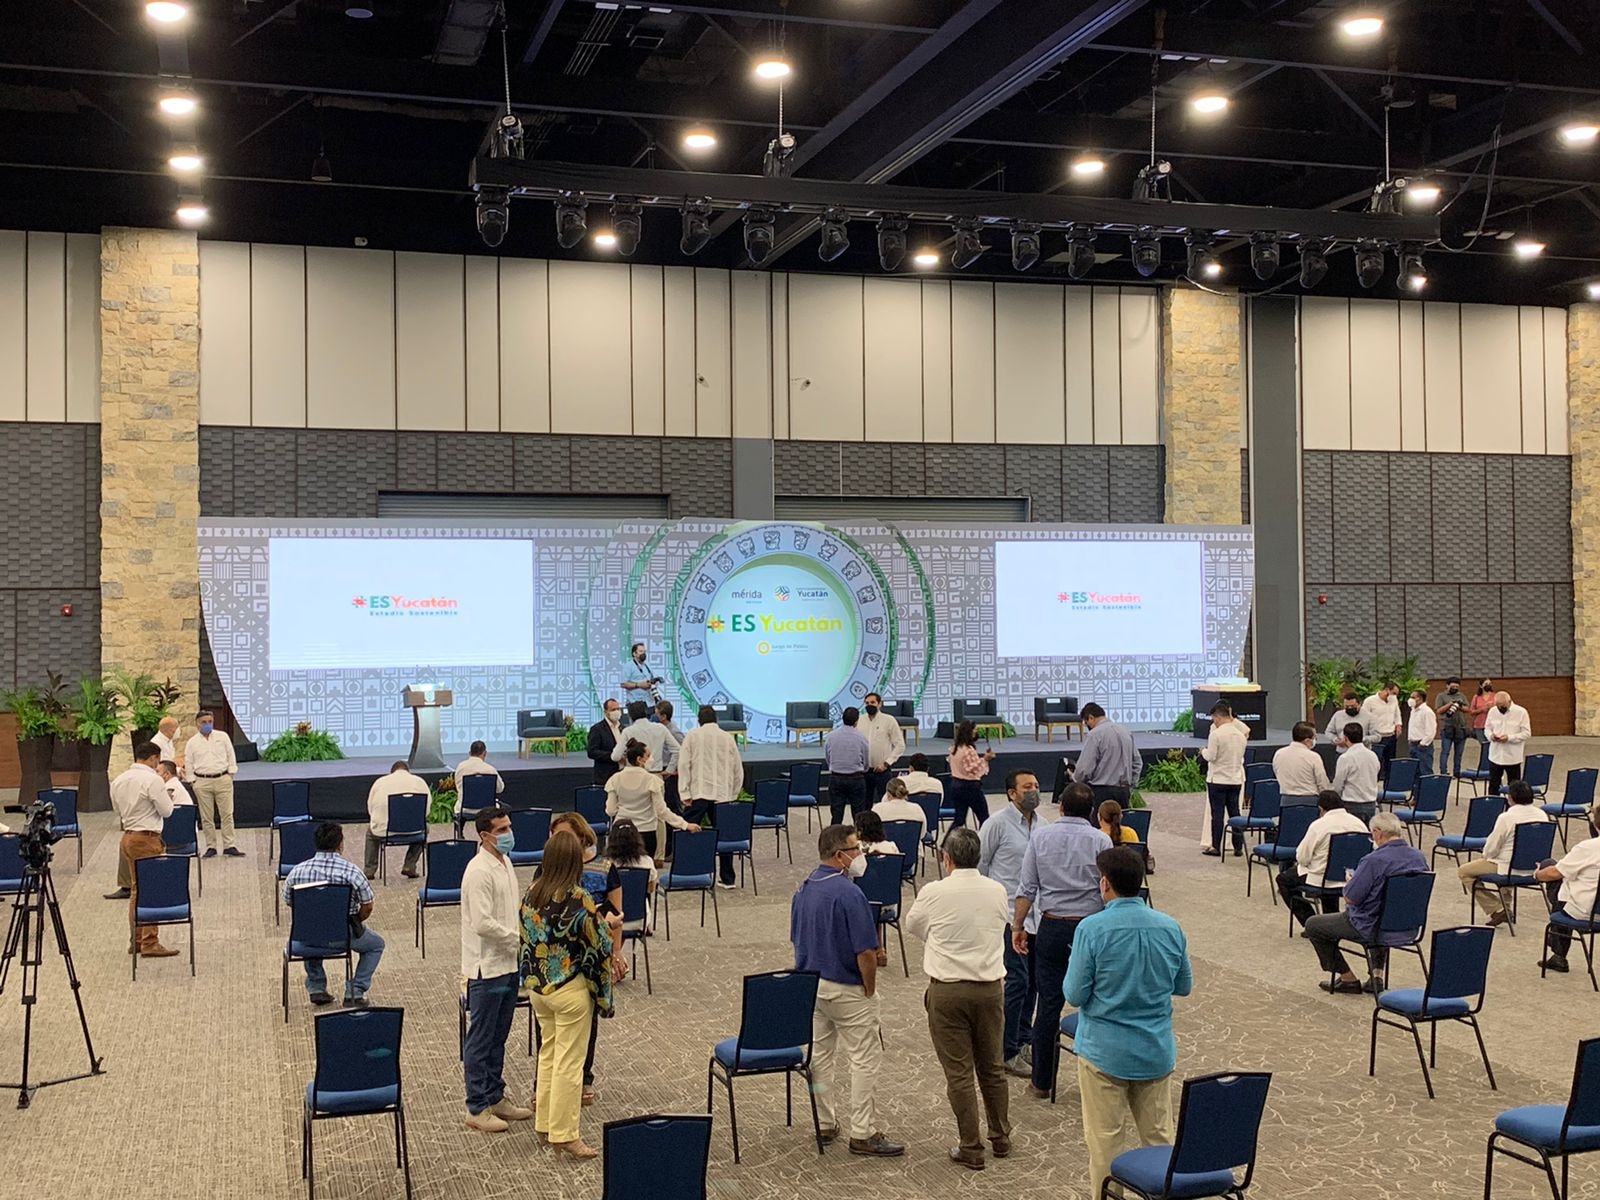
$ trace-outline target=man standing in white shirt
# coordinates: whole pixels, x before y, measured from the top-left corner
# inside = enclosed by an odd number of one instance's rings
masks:
[[[718,805],[736,802],[743,785],[744,769],[736,738],[717,724],[717,711],[707,704],[698,709],[698,726],[683,738],[677,757],[678,781],[681,798],[686,801],[682,816],[692,824],[698,824],[705,815],[710,815],[713,827],[717,824]],[[722,854],[719,863],[719,884],[726,889],[733,889],[736,879],[732,854]]]
[[[170,761],[181,765],[181,759],[174,741],[179,729],[179,722],[175,717],[167,716],[160,720],[157,731],[150,741],[160,749],[162,761]]]
[[[1376,811],[1379,788],[1380,761],[1378,756],[1363,740],[1364,726],[1359,722],[1350,722],[1345,727],[1339,742],[1341,752],[1330,787],[1339,795],[1347,810],[1368,824]]]
[[[1009,1098],[1003,1058],[1004,1012],[1002,947],[1011,914],[1005,886],[977,871],[981,850],[979,834],[964,828],[953,831],[943,846],[945,877],[924,886],[904,919],[908,932],[924,941],[923,967],[929,981],[926,994],[928,1026],[934,1050],[945,1073],[947,1092],[960,1134],[960,1145],[948,1151],[951,1161],[975,1171],[984,1168],[985,1158],[978,1117],[978,1093],[982,1096],[988,1139],[997,1159],[1010,1154]]]
[[[239,768],[230,737],[215,731],[214,716],[209,710],[197,714],[198,731],[186,743],[183,764],[184,779],[193,784],[207,844],[206,858],[217,856],[217,829],[220,824],[224,855],[232,857],[244,857],[235,844],[233,778]]]
[[[1438,717],[1428,702],[1426,692],[1420,688],[1411,694],[1411,711],[1407,728],[1407,736],[1410,756],[1418,762],[1418,776],[1433,774],[1434,741],[1438,731]]]
[[[675,760],[679,745],[678,740],[660,723],[649,719],[652,710],[642,701],[634,700],[628,706],[629,723],[617,738],[611,757],[614,763],[623,763],[627,744],[631,740],[636,740],[648,747],[650,768],[653,773],[661,774],[666,763]]]
[[[406,794],[417,794],[430,798],[431,790],[426,781],[410,771],[407,762],[400,760],[392,763],[390,772],[376,780],[369,790],[367,801],[369,824],[365,840],[364,872],[368,880],[376,878],[380,853],[389,829],[389,804],[391,797]],[[407,846],[402,873],[406,878],[418,878],[417,866],[425,849],[425,841]]]
[[[1210,709],[1212,720],[1206,747],[1200,752],[1207,765],[1207,789],[1211,820],[1210,845],[1202,852],[1208,856],[1220,857],[1226,818],[1240,816],[1240,797],[1245,779],[1244,763],[1248,738],[1248,727],[1235,719],[1229,705],[1220,701]],[[1233,839],[1235,857],[1242,857],[1246,848],[1243,831],[1235,831]]]
[[[1375,694],[1366,698],[1360,709],[1360,718],[1366,729],[1364,740],[1375,748],[1380,760],[1380,776],[1386,776],[1389,763],[1393,760],[1399,739],[1405,732],[1398,696],[1398,684],[1386,681]]]
[[[495,776],[495,793],[497,797],[504,793],[504,781],[497,769],[487,762],[487,744],[481,740],[475,740],[470,744],[468,757],[456,765],[455,772],[457,791],[457,799],[455,807],[455,815],[459,818],[465,789],[462,784],[463,777],[484,774]]]
[[[872,692],[864,696],[862,713],[857,730],[869,740],[869,762],[866,774],[867,795],[866,806],[870,809],[882,798],[894,764],[904,755],[905,739],[897,718],[882,711],[882,699],[880,694]]]
[[[1331,786],[1321,755],[1316,749],[1316,733],[1313,725],[1305,720],[1294,724],[1291,733],[1292,742],[1276,751],[1272,760],[1274,777],[1279,786],[1281,804],[1292,802],[1310,805],[1316,803],[1316,798]]]
[[[1514,782],[1521,779],[1526,750],[1526,742],[1532,737],[1530,720],[1526,709],[1513,703],[1509,692],[1501,691],[1495,694],[1494,705],[1487,714],[1484,729],[1489,748],[1489,794],[1496,794],[1504,781]]]
[[[1303,927],[1314,912],[1309,902],[1299,891],[1302,886],[1324,886],[1331,836],[1340,833],[1367,833],[1367,825],[1347,810],[1336,792],[1327,790],[1318,795],[1319,817],[1311,823],[1296,850],[1295,860],[1284,865],[1276,879],[1279,892],[1297,922]],[[1324,913],[1338,912],[1338,898],[1323,898],[1322,907]]]
[[[1535,872],[1536,878],[1545,884],[1552,914],[1559,913],[1573,920],[1587,923],[1594,915],[1597,891],[1600,887],[1600,837],[1591,837],[1571,847],[1560,861],[1548,861]],[[1549,955],[1540,965],[1545,971],[1568,972],[1567,956],[1571,940],[1570,931],[1552,922],[1546,933]],[[1600,824],[1600,804],[1596,804],[1590,814],[1591,825]],[[1595,976],[1590,964],[1591,980]]]
[[[129,952],[145,957],[171,957],[179,952],[159,944],[157,926],[135,926],[134,919],[137,903],[137,880],[136,861],[160,856],[166,852],[161,833],[165,818],[170,815],[173,806],[164,782],[156,769],[161,751],[153,743],[145,742],[134,748],[134,764],[110,783],[110,797],[123,831],[118,854],[125,863],[130,886],[129,909]]]
[[[1531,786],[1518,779],[1508,788],[1507,807],[1497,819],[1483,849],[1481,857],[1461,865],[1457,871],[1464,890],[1473,891],[1473,880],[1483,875],[1507,873],[1510,869],[1517,827],[1524,824],[1548,822],[1550,818],[1534,802],[1535,796]],[[1487,924],[1494,927],[1504,924],[1508,919],[1499,889],[1495,887],[1476,888],[1477,902],[1487,916]]]
[[[504,1132],[508,1121],[530,1119],[533,1111],[506,1100],[503,1073],[505,1045],[516,1009],[521,941],[519,901],[520,891],[509,855],[515,844],[508,810],[496,805],[479,810],[474,821],[480,847],[463,874],[461,893],[461,969],[466,981],[469,1023],[463,1053],[468,1128],[484,1132]]]

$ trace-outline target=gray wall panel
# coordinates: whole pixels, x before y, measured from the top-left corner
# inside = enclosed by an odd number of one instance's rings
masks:
[[[1308,583],[1306,594],[1306,658],[1342,656],[1367,659],[1376,651],[1376,589],[1369,585],[1313,585]],[[1317,598],[1320,593],[1328,596],[1328,603],[1320,604]]]
[[[1555,653],[1555,674],[1566,677],[1575,673],[1573,586],[1568,583],[1553,585],[1552,591],[1556,638]]]
[[[733,516],[732,448],[729,440],[665,439],[661,447],[661,470],[670,499],[670,515],[675,518],[694,517],[728,518]]]
[[[1054,524],[1063,520],[1061,485],[1062,463],[1060,446],[1009,446],[1005,446],[1005,492],[1010,496],[1029,496],[1031,520]]]
[[[1308,580],[1330,581],[1334,579],[1332,479],[1332,455],[1326,452],[1306,452],[1302,459],[1303,491],[1303,517],[1306,576]]]
[[[1462,675],[1482,677],[1504,674],[1501,632],[1501,606],[1494,592],[1481,588],[1461,588]]]
[[[1553,608],[1553,588],[1546,584],[1507,584],[1500,591],[1503,656],[1501,673],[1513,677],[1555,675],[1556,654],[1555,650],[1556,626]]]
[[[1394,582],[1426,582],[1434,579],[1432,561],[1432,500],[1428,490],[1431,477],[1428,456],[1423,454],[1388,454],[1389,479],[1390,577]]]
[[[234,516],[241,518],[272,517],[292,517],[296,515],[296,478],[298,463],[297,431],[287,429],[237,428],[234,433]]]
[[[1068,522],[1094,523],[1105,522],[1110,519],[1110,459],[1108,447],[1100,446],[1069,445],[1063,447],[1062,470],[1063,519]]]
[[[774,474],[777,493],[787,495],[841,495],[841,451],[838,443],[779,441],[774,444]]]
[[[44,683],[47,670],[63,674],[69,683],[80,677],[99,674],[100,668],[100,597],[98,584],[93,588],[33,590],[15,591],[16,677],[23,684]],[[73,617],[63,617],[59,609],[68,602],[74,606]]]
[[[1515,504],[1515,487],[1516,469],[1521,461],[1520,456],[1492,455],[1484,458],[1488,503],[1482,508],[1483,526],[1486,538],[1487,578],[1498,580],[1514,579],[1515,565],[1513,512]]]
[[[0,505],[12,518],[14,536],[0,540],[0,581],[27,587],[83,587],[90,579],[86,533],[97,530],[98,512],[90,511],[98,492],[98,478],[92,480],[86,426],[51,423],[0,423],[0,443],[5,447],[11,469],[0,473]],[[40,521],[48,522],[48,536],[40,537]],[[98,570],[94,571],[94,584],[98,588]],[[98,474],[98,455],[92,473]]]
[[[200,468],[199,497],[201,514],[205,516],[230,517],[234,516],[234,430],[228,427],[202,427],[199,432],[199,458]]]
[[[1390,561],[1390,531],[1387,500],[1389,478],[1386,456],[1366,453],[1341,453],[1332,456],[1332,513],[1337,514],[1340,523],[1332,531],[1334,566],[1333,579],[1341,583],[1365,582],[1376,583],[1388,581],[1392,577]]]
[[[35,682],[19,679],[16,674],[16,624],[15,619],[16,595],[12,590],[0,589],[0,690],[9,690]]]
[[[1250,523],[1252,519],[1251,496],[1251,474],[1250,455],[1248,450],[1241,450],[1240,454],[1241,462],[1241,498],[1240,502],[1241,520],[1245,523]]]
[[[396,435],[396,490],[413,491],[435,491],[437,484],[437,435],[432,433],[400,432]]]
[[[929,444],[924,447],[925,473],[925,494],[931,496],[992,496],[1005,494],[1005,446],[990,444],[969,444],[947,445]]]
[[[1461,670],[1460,592],[1453,586],[1409,585],[1404,590],[1405,650],[1418,656],[1420,670],[1431,678],[1443,678]]]
[[[1378,652],[1386,654],[1401,653],[1407,646],[1407,634],[1405,596],[1404,587],[1380,585],[1375,590],[1375,639]]]
[[[516,490],[514,467],[514,438],[499,434],[466,434],[444,433],[438,435],[436,454],[436,490],[444,492],[481,492],[510,493]],[[640,487],[641,491],[656,489]],[[592,490],[612,490],[607,487]]]
[[[1150,446],[1113,446],[1109,448],[1110,500],[1110,519],[1117,522],[1160,523],[1164,520],[1165,503],[1161,448]],[[1174,514],[1174,520],[1182,521],[1182,514]]]
[[[1521,582],[1570,581],[1572,566],[1570,459],[1558,457],[1524,457],[1516,460],[1512,490],[1514,577]]]
[[[1440,509],[1434,517],[1433,578],[1438,581],[1482,580],[1483,541],[1481,516],[1484,484],[1483,459],[1477,455],[1431,454],[1431,493]]]
[[[356,515],[376,518],[378,491],[395,490],[395,433],[386,431],[309,430],[301,432],[297,478],[297,515],[303,518],[334,519]]]

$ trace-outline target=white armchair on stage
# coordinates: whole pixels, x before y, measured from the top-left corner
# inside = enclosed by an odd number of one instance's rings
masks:
[[[441,746],[439,709],[453,704],[453,692],[430,683],[415,683],[403,689],[403,704],[412,710],[414,719],[414,735],[408,758],[408,765],[413,769],[441,769],[445,766]]]

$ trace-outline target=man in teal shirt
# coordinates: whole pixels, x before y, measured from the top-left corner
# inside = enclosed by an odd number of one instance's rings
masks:
[[[1123,1128],[1131,1114],[1141,1146],[1172,1144],[1175,1134],[1168,1080],[1177,1062],[1172,1024],[1172,996],[1188,996],[1193,984],[1185,937],[1176,920],[1151,908],[1138,898],[1146,872],[1139,852],[1120,846],[1101,852],[1096,859],[1105,909],[1079,923],[1064,984],[1065,1000],[1079,1011],[1078,1031],[1074,1040],[1092,1196],[1098,1196],[1113,1159],[1121,1150]]]

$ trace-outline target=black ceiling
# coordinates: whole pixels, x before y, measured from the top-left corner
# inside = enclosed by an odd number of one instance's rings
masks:
[[[757,174],[777,121],[777,89],[752,79],[751,62],[780,39],[796,73],[784,93],[785,122],[799,137],[796,176],[874,183],[1126,196],[1149,152],[1152,63],[1156,78],[1158,152],[1174,164],[1174,197],[1213,203],[1359,208],[1383,173],[1384,86],[1392,85],[1392,165],[1443,185],[1445,243],[1429,253],[1430,298],[1568,304],[1600,275],[1600,146],[1569,150],[1556,131],[1575,115],[1600,113],[1600,6],[1587,0],[1182,0],[714,0],[698,3],[598,4],[591,0],[506,0],[512,99],[527,128],[530,159]],[[153,105],[161,84],[186,70],[200,105],[195,141],[206,157],[204,237],[480,253],[467,171],[502,100],[501,42],[494,0],[364,0],[370,20],[345,15],[353,0],[195,0],[178,49],[144,17],[142,0],[8,0],[0,21],[0,220],[12,228],[94,230],[105,224],[170,224],[180,188],[165,168],[173,133]],[[501,254],[603,258],[589,246],[560,251],[548,205],[518,202]],[[766,265],[789,270],[877,271],[869,229],[840,260],[824,267],[811,232]],[[679,263],[676,220],[652,210],[635,261]],[[1240,247],[1227,254],[1228,282],[1297,291],[1292,253],[1273,284],[1258,284]],[[1106,237],[1094,281],[1136,281],[1123,241]],[[1381,37],[1358,45],[1340,35],[1338,21],[1359,8],[1388,18]],[[1220,120],[1194,118],[1184,101],[1203,84],[1228,91],[1233,105]],[[745,261],[735,225],[692,262],[737,268]],[[1067,162],[1084,150],[1108,159],[1106,174],[1089,184],[1069,178]],[[1360,295],[1347,254],[1336,261],[1318,292]],[[1549,249],[1524,263],[1496,235],[1533,231]],[[1059,239],[1046,239],[1045,261],[1021,279],[1066,279]],[[698,160],[680,147],[690,125],[711,127],[720,145]],[[1012,279],[1007,253],[993,253],[967,274]],[[320,147],[332,164],[333,183],[309,180]],[[1181,247],[1168,247],[1169,278],[1181,272]],[[1396,295],[1393,271],[1370,295]],[[938,241],[947,231],[924,229],[913,240]]]

